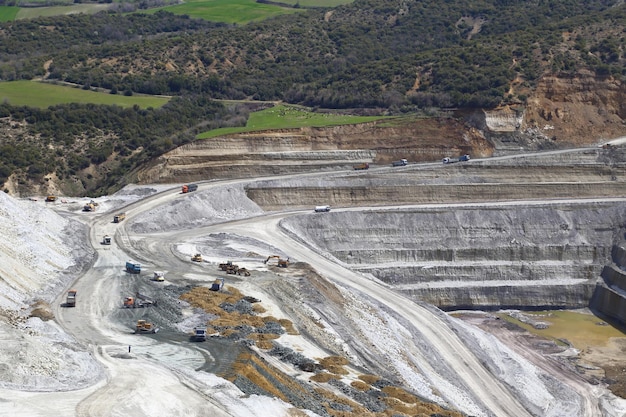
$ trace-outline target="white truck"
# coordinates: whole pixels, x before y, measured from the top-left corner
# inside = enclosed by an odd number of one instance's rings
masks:
[[[394,161],[392,162],[392,166],[396,167],[397,166],[406,166],[408,164],[408,160],[406,159],[399,159],[401,160]]]
[[[331,210],[330,206],[326,205],[322,205],[324,206],[317,206],[314,208],[314,212],[328,212]]]
[[[455,158],[447,157],[443,158],[442,162],[445,164],[454,163],[458,162],[469,161],[470,159],[470,155],[468,154],[466,154]]]
[[[206,340],[207,334],[207,328],[204,326],[198,326],[194,328],[194,333],[192,337],[194,341],[196,341],[201,342]]]

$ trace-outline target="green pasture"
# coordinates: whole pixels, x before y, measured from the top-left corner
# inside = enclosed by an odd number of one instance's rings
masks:
[[[235,133],[275,129],[284,129],[306,127],[321,127],[361,123],[382,119],[384,117],[378,116],[355,116],[312,112],[302,109],[290,106],[279,105],[271,108],[256,112],[250,114],[249,118],[245,127],[221,128],[201,133],[198,138],[203,139]]]
[[[159,10],[165,10],[178,15],[187,15],[194,18],[199,18],[210,21],[229,23],[244,24],[253,21],[258,21],[280,15],[297,13],[303,9],[286,8],[273,5],[258,3],[254,0],[191,0],[177,5],[167,6],[161,8],[151,9],[144,12],[153,13]]]
[[[10,82],[0,82],[0,102],[6,102],[15,106],[26,106],[40,108],[46,108],[54,105],[66,103],[85,103],[108,105],[116,105],[122,107],[130,107],[137,105],[141,108],[146,108],[150,107],[157,108],[163,106],[169,99],[164,97],[144,96],[126,96],[118,94],[116,95],[100,92],[96,92],[68,86],[64,86],[34,81],[14,81]]]
[[[19,7],[9,6],[0,6],[0,22],[6,22],[15,20],[17,15],[19,11]]]
[[[572,311],[559,310],[545,312],[525,313],[535,316],[537,320],[551,324],[545,329],[536,329],[529,325],[518,321],[505,314],[501,315],[502,319],[510,321],[524,328],[532,333],[557,341],[562,340],[567,340],[576,348],[580,350],[595,346],[599,347],[605,346],[610,338],[615,337],[624,337],[625,335],[622,331],[606,323],[601,319],[592,314]]]
[[[316,7],[321,8],[330,8],[335,7],[340,5],[352,3],[355,0],[275,0],[283,3],[293,5],[298,5],[301,7],[308,7],[312,8]]]

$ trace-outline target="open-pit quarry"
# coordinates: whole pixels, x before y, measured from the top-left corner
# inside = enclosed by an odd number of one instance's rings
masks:
[[[16,357],[29,358],[30,367],[1,368],[0,399],[0,410],[19,416],[87,415],[100,416],[128,415],[309,416],[462,416],[621,417],[626,413],[624,363],[626,340],[619,331],[605,346],[579,349],[564,336],[549,338],[527,332],[519,322],[537,329],[550,328],[549,312],[538,318],[532,311],[595,311],[597,328],[620,327],[626,320],[626,242],[626,148],[617,140],[614,145],[542,152],[499,152],[479,138],[464,138],[450,152],[433,141],[419,153],[405,131],[398,131],[385,146],[373,141],[368,149],[345,145],[343,150],[298,138],[290,131],[287,138],[254,143],[261,135],[226,148],[202,141],[165,155],[136,175],[142,183],[98,199],[98,210],[84,214],[81,199],[14,202],[2,195],[13,228],[4,232],[13,240],[0,253],[18,251],[23,237],[24,213],[38,213],[44,241],[51,241],[49,253],[63,252],[63,259],[41,265],[65,271],[56,285],[26,279],[35,267],[20,274],[20,282],[9,281],[15,272],[3,274],[11,303],[33,302],[0,328],[4,340],[21,340],[20,345],[5,343],[0,353],[7,364]],[[123,297],[139,293],[159,301],[153,307],[122,309]],[[141,318],[161,328],[157,334],[133,335],[134,324]],[[229,260],[247,269],[251,275],[228,274],[217,266]],[[193,341],[189,334],[197,325],[206,325],[210,336],[203,342]],[[78,290],[76,307],[67,308],[61,286]],[[198,190],[181,194],[180,174],[197,182]],[[443,164],[440,157],[472,154],[470,161]],[[141,274],[124,273],[124,262],[140,262]],[[14,270],[22,272],[18,264],[40,258],[15,256]],[[153,271],[164,271],[164,281],[151,281]],[[369,170],[353,170],[354,163],[369,162]],[[391,161],[406,157],[407,166],[392,166]],[[27,284],[37,287],[24,295],[17,289]],[[119,224],[111,220],[121,211],[127,218]],[[318,205],[330,205],[330,212],[313,212]],[[288,267],[279,267],[276,258],[288,260]],[[110,245],[101,244],[104,235],[113,237]],[[195,254],[202,254],[201,262],[191,262]]]
[[[573,384],[579,394],[598,384],[608,386],[623,397],[625,378],[621,370],[626,342],[615,339],[610,350],[572,353],[572,344],[531,336],[489,314],[479,320],[467,311],[540,310],[590,310],[599,316],[598,324],[606,324],[603,319],[622,329],[626,319],[624,241],[626,229],[626,150],[619,140],[610,145],[536,152],[514,152],[513,148],[499,151],[476,139],[457,144],[456,153],[464,154],[474,143],[480,151],[469,161],[443,165],[440,158],[446,152],[433,143],[418,151],[407,146],[405,155],[388,148],[321,150],[289,133],[286,140],[240,142],[224,155],[216,155],[218,145],[199,144],[175,151],[144,172],[145,178],[167,182],[181,173],[194,179],[218,174],[231,178],[246,176],[251,168],[276,177],[251,181],[244,186],[245,195],[265,212],[292,213],[280,221],[280,228],[292,239],[329,260],[342,269],[356,272],[365,280],[402,295],[417,303],[435,306],[456,315],[493,332],[530,360],[546,359],[542,369]],[[307,283],[300,279],[299,293],[274,283],[266,288],[297,316],[290,297],[305,296],[323,319],[336,324],[339,313],[327,305],[335,296],[317,280]],[[531,411],[537,415],[565,412],[574,415],[618,415],[622,412],[588,404],[580,409]],[[395,367],[378,363],[375,346],[354,347],[367,368],[382,373]],[[344,322],[340,336],[355,341],[362,330],[355,330]],[[512,314],[537,328],[550,325],[544,321]],[[310,213],[316,205],[331,205],[330,213]],[[395,167],[389,162],[407,155],[409,165]],[[357,171],[351,168],[356,162],[369,162],[369,169]],[[219,244],[220,248],[236,246],[237,237]],[[193,210],[193,206],[180,203],[175,211]],[[233,254],[244,259],[251,252],[234,250]],[[229,193],[221,193],[216,200],[234,198]],[[316,326],[300,323],[312,335]],[[326,348],[335,352],[341,348],[328,342]],[[205,243],[204,250],[214,250],[216,245]],[[293,178],[282,175],[309,172]],[[349,303],[339,295],[336,304]],[[239,154],[248,152],[254,155],[243,158]],[[495,156],[480,159],[481,153]]]

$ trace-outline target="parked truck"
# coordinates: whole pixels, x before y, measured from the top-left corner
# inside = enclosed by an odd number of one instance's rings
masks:
[[[365,170],[369,169],[369,163],[359,163],[361,164],[354,165],[353,168],[355,170]]]
[[[127,261],[126,264],[126,272],[133,274],[140,274],[141,272],[141,265],[137,263],[134,263],[130,261]]]
[[[152,280],[154,281],[161,282],[165,281],[165,272],[163,271],[154,271]]]
[[[156,327],[151,323],[145,320],[138,320],[136,325],[135,332],[136,334],[147,333],[157,333],[159,329]]]
[[[198,326],[194,328],[194,333],[192,337],[194,341],[201,342],[206,340],[207,334],[207,328],[204,326]]]
[[[454,158],[453,156],[452,158],[450,157],[443,158],[442,162],[445,164],[454,163],[458,162],[469,161],[470,159],[470,155],[468,154],[467,154]]]
[[[322,206],[316,206],[314,209],[315,212],[328,212],[331,210],[330,206],[326,205]]]
[[[392,166],[396,167],[397,166],[406,166],[408,163],[407,159],[399,159],[401,160],[394,161],[392,162]]]
[[[196,184],[187,184],[182,186],[182,193],[186,193],[195,191],[198,189],[198,185]]]
[[[49,195],[47,196],[45,201],[48,202],[55,202],[57,199],[57,197],[53,195]]]
[[[68,291],[66,299],[66,304],[64,304],[68,307],[75,307],[76,305],[76,298],[77,290],[73,289],[72,289]]]
[[[111,245],[111,237],[108,235],[104,235],[101,243],[104,245]]]
[[[124,220],[126,216],[125,213],[121,213],[114,216],[113,221],[115,223],[119,223]]]
[[[217,278],[212,284],[210,288],[211,291],[219,291],[223,288],[224,284],[224,278]]]

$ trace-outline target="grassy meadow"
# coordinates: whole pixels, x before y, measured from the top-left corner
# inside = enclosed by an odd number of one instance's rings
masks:
[[[46,108],[54,105],[66,103],[87,103],[109,105],[116,105],[122,107],[130,107],[137,105],[141,108],[147,108],[151,107],[156,108],[163,106],[169,99],[164,97],[142,96],[125,96],[120,94],[114,95],[101,92],[96,92],[73,87],[52,84],[33,81],[14,81],[10,82],[0,82],[0,102],[6,102],[14,106],[27,106],[39,108]]]
[[[297,13],[303,10],[259,3],[254,0],[190,0],[180,4],[153,9],[145,12],[153,13],[159,10],[165,10],[178,15],[187,15],[194,18],[199,18],[210,21],[229,23],[243,24],[254,21],[258,21],[280,15]]]
[[[362,123],[381,119],[384,117],[378,116],[355,116],[312,112],[307,110],[291,106],[280,105],[271,108],[256,112],[250,114],[249,118],[245,127],[220,128],[201,133],[198,138],[203,139],[235,133],[273,129],[282,129],[306,127],[320,127]]]

